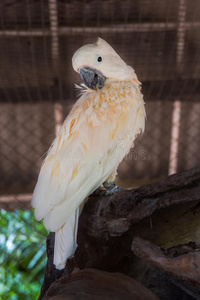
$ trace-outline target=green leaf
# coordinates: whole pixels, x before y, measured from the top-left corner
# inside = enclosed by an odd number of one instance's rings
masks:
[[[13,212],[9,212],[2,210],[0,220],[1,231],[0,238],[0,260],[1,264],[0,269],[0,299],[8,300],[13,300],[18,299],[22,300],[37,299],[41,287],[41,283],[43,279],[46,262],[46,244],[45,246],[47,232],[42,223],[42,222],[35,222],[33,211],[25,211],[17,210]]]

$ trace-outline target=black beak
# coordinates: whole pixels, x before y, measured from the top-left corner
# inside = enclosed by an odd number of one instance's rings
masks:
[[[80,75],[83,82],[88,88],[95,90],[100,89],[104,86],[104,81],[105,83],[106,78],[99,70],[88,67],[83,67],[79,69],[79,71]]]

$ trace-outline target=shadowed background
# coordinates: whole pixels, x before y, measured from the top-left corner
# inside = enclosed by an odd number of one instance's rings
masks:
[[[147,120],[145,133],[135,141],[135,147],[119,167],[118,182],[124,186],[136,186],[163,178],[171,174],[200,165],[200,53],[200,2],[196,0],[153,0],[115,1],[111,0],[97,1],[25,0],[27,1],[3,0],[0,3],[0,204],[2,208],[9,210],[16,208],[26,209],[30,207],[31,196],[43,158],[66,116],[78,97],[74,85],[81,82],[79,76],[72,68],[71,59],[74,52],[82,45],[95,42],[99,36],[106,40],[129,65],[133,66],[141,83],[146,104]]]
[[[71,60],[73,53],[83,44],[95,42],[99,35],[111,44],[125,61],[134,68],[142,84],[147,113],[147,121],[145,134],[136,141],[136,147],[119,168],[119,181],[127,180],[127,184],[137,185],[150,180],[155,180],[173,173],[199,165],[200,149],[200,139],[199,135],[200,121],[199,115],[200,111],[199,101],[200,87],[200,1],[173,0],[167,1],[150,0],[142,1],[20,1],[5,0],[0,3],[0,149],[1,162],[0,169],[1,194],[12,194],[31,193],[37,177],[43,156],[48,149],[55,136],[56,131],[77,99],[74,83],[80,83],[79,75],[72,69]]]

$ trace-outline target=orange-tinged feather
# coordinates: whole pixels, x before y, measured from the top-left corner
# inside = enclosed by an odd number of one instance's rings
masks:
[[[74,179],[78,172],[78,170],[79,164],[78,164],[75,169],[74,169],[71,177],[70,182]]]
[[[113,140],[114,139],[117,128],[116,126],[116,128],[112,130],[111,135],[111,140]]]
[[[51,173],[51,178],[53,175],[58,169],[60,165],[60,163],[58,163],[53,169]]]
[[[84,142],[82,142],[82,144],[85,150],[89,149],[88,148]]]
[[[60,135],[58,140],[56,152],[58,151],[60,145],[61,135]]]
[[[70,134],[69,135],[67,139],[67,141],[73,136],[77,135],[78,133],[77,129],[76,131],[75,131]]]
[[[66,124],[64,127],[64,133],[66,136]]]
[[[125,112],[124,111],[121,115],[119,123],[119,127],[123,127],[125,124],[127,120],[127,113]]]
[[[73,119],[70,124],[70,128],[69,133],[70,135],[73,128],[75,121],[75,119]]]

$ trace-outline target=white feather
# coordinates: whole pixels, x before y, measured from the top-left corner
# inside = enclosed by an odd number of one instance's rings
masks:
[[[54,254],[54,258],[53,262],[57,269],[62,270],[65,266],[66,260],[73,255],[78,245],[77,244],[77,234],[78,224],[79,212],[79,208],[77,208],[77,210],[71,215],[69,219],[61,228],[56,231],[55,238]]]
[[[57,268],[63,268],[68,257],[72,255],[76,248],[76,237],[78,222],[78,213],[79,207],[86,197],[96,189],[115,172],[119,164],[130,149],[135,138],[139,131],[144,131],[145,119],[145,112],[143,99],[135,73],[131,68],[126,66],[122,73],[127,70],[130,80],[121,80],[107,79],[104,87],[100,90],[94,91],[90,90],[84,91],[82,95],[75,105],[61,128],[57,137],[50,148],[41,169],[37,184],[34,191],[32,201],[32,205],[35,209],[35,216],[37,220],[44,219],[44,224],[47,229],[56,232],[54,262]],[[102,40],[99,40],[99,47],[103,45]],[[118,66],[113,66],[114,69],[108,69],[109,73]],[[122,61],[121,68],[126,64]],[[120,62],[120,58],[117,55],[117,61]],[[109,48],[106,44],[106,52]],[[112,56],[112,64],[114,59]]]

